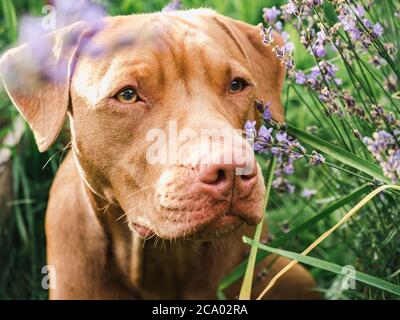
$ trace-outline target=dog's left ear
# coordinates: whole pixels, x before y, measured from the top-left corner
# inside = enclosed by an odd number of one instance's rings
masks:
[[[271,102],[270,110],[274,119],[280,122],[284,121],[284,111],[281,102],[281,95],[285,74],[285,68],[272,50],[272,47],[266,46],[262,43],[262,37],[260,28],[249,24],[216,14],[213,17],[219,25],[241,48],[246,57],[251,68],[253,78],[256,82],[257,92],[257,96],[265,102]],[[274,40],[274,44],[280,47],[284,45],[283,39],[278,33],[273,33]]]
[[[40,151],[44,152],[53,144],[62,128],[68,110],[70,79],[80,43],[87,34],[92,32],[86,22],[79,22],[55,31],[39,39],[35,39],[31,42],[9,50],[0,58],[0,74],[5,88],[13,103],[29,124],[33,132]]]

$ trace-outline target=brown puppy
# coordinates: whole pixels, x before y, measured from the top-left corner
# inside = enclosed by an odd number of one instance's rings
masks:
[[[52,49],[38,64],[28,64],[34,57],[34,45],[24,45],[5,54],[0,63],[5,86],[14,103],[29,123],[35,135],[40,151],[48,149],[57,137],[68,114],[71,127],[72,149],[59,170],[51,190],[46,223],[48,264],[56,268],[50,293],[51,299],[155,298],[184,299],[214,299],[219,281],[244,259],[247,247],[241,242],[241,234],[251,234],[263,215],[264,180],[247,141],[237,136],[233,129],[242,129],[246,120],[257,120],[254,104],[256,98],[272,102],[271,110],[276,120],[283,120],[280,96],[284,74],[283,68],[270,49],[262,46],[258,28],[219,15],[210,10],[190,10],[190,11],[106,18],[97,28],[78,23],[48,35],[41,44]],[[268,298],[314,298],[312,278],[301,266],[297,266],[278,282]],[[210,136],[199,138],[203,129],[226,130],[235,143],[209,151]],[[259,293],[271,277],[288,262],[281,257],[271,266],[272,256],[257,268],[270,267],[268,278],[254,283],[254,294]],[[177,137],[174,132],[190,128],[190,139]],[[226,293],[232,298],[239,292],[237,285]],[[165,133],[164,139],[152,139],[158,131]],[[244,155],[239,162],[234,155],[238,150]]]

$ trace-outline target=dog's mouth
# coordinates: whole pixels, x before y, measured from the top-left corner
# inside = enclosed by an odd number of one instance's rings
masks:
[[[157,232],[147,227],[135,222],[129,222],[129,228],[143,239],[147,240],[154,237],[158,237],[165,240],[178,239],[180,238],[188,240],[203,240],[219,238],[226,236],[238,229],[244,222],[243,218],[233,213],[226,213],[226,214],[211,218],[200,219],[189,221],[184,225],[166,225],[164,229]],[[168,229],[168,232],[164,231]]]
[[[194,234],[187,236],[187,238],[192,239],[206,240],[207,239],[220,238],[228,235],[232,233],[236,230],[245,222],[243,218],[233,213],[227,213],[227,214],[219,216],[209,224],[200,225],[198,229]]]
[[[144,239],[148,239],[154,237],[155,235],[155,231],[154,233],[151,229],[139,224],[133,222],[129,222],[129,228],[133,231],[137,232],[137,233],[140,237]]]

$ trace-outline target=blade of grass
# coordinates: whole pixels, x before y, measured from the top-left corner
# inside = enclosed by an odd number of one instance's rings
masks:
[[[248,244],[259,249],[263,250],[280,255],[305,264],[341,275],[343,275],[343,268],[345,267],[330,262],[315,258],[306,256],[296,253],[289,251],[279,249],[264,245],[244,236],[243,241]],[[400,286],[396,286],[396,285],[389,282],[367,274],[361,272],[355,271],[355,279],[361,282],[366,284],[377,288],[400,296]]]
[[[377,188],[370,193],[364,198],[346,214],[332,227],[323,234],[301,253],[304,256],[310,252],[337,229],[346,222],[356,213],[362,208],[371,200],[377,195],[384,190],[389,189],[400,190],[400,186],[392,185],[384,185]],[[273,287],[277,280],[295,265],[298,261],[292,261],[277,274],[270,282],[256,300],[259,300]]]
[[[217,294],[217,299],[220,300],[228,300],[224,293],[222,291],[218,291]]]
[[[14,5],[12,1],[10,0],[3,0],[2,3],[2,7],[5,23],[6,28],[8,33],[9,40],[13,42],[16,40],[17,36],[17,30],[18,26],[16,13]]]
[[[20,206],[16,206],[15,209],[16,224],[18,232],[22,242],[25,246],[28,244],[28,233],[27,228],[23,219],[22,212],[20,208]],[[13,185],[13,193],[14,197],[18,195],[20,183],[20,169],[21,163],[20,165],[20,160],[18,157],[14,157],[13,166],[12,166],[14,182]]]
[[[348,204],[357,199],[371,189],[371,184],[365,184],[348,195],[336,201],[324,209],[317,215],[311,218],[304,223],[278,238],[271,244],[275,246],[279,246],[291,239],[295,237],[299,233],[309,229],[315,225],[321,220],[327,217],[334,212]],[[246,268],[246,260],[239,265],[227,276],[220,282],[219,290],[223,290],[227,288],[240,279],[244,273]],[[264,251],[262,252],[258,252],[256,260],[256,263],[260,262],[269,255]]]
[[[256,262],[257,252],[257,248],[252,246],[250,253],[247,266],[242,285],[239,296],[239,300],[250,300],[251,296],[251,292],[253,277]],[[266,187],[266,192],[264,200],[264,208],[263,212],[265,213],[267,207],[274,174],[275,170],[276,163],[276,159],[274,156],[270,161],[268,169],[268,173]],[[264,223],[264,215],[261,222],[257,225],[254,236],[254,240],[258,242],[260,239]]]
[[[354,154],[347,151],[337,146],[318,137],[314,136],[299,129],[289,124],[288,123],[287,127],[289,134],[295,137],[304,143],[322,152],[340,162],[367,174],[379,181],[388,184],[392,182],[386,177],[385,177],[380,167],[372,162],[362,159],[358,157]]]
[[[294,228],[287,233],[276,239],[272,244],[275,246],[279,246],[285,243],[289,240],[293,238],[297,235],[309,229],[314,226],[318,222],[327,217],[332,213],[337,210],[343,207],[354,200],[358,199],[361,195],[371,190],[372,186],[371,184],[365,184],[350,194],[342,198],[323,210],[318,214],[306,221],[300,225]]]

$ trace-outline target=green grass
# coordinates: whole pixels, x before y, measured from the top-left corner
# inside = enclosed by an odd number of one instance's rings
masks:
[[[276,249],[269,246],[264,245],[246,237],[243,238],[244,242],[255,247],[263,250],[269,252],[277,254],[308,265],[340,275],[343,275],[343,268],[346,266],[341,266],[323,260],[310,257],[283,250]],[[369,275],[359,272],[355,271],[354,278],[361,282],[396,295],[400,295],[400,286],[395,285],[391,283]]]
[[[343,119],[325,116],[325,107],[314,92],[287,79],[282,96],[290,133],[299,139],[309,150],[319,150],[327,158],[327,165],[311,169],[306,159],[296,163],[296,174],[290,178],[297,191],[293,194],[281,194],[272,188],[265,214],[273,240],[267,247],[256,243],[259,249],[254,261],[259,262],[272,251],[295,259],[300,259],[297,253],[301,252],[324,232],[335,224],[339,219],[376,186],[389,182],[379,166],[361,142],[351,134],[354,128],[367,135],[377,128],[369,121],[362,121],[354,116]],[[399,192],[389,191],[368,202],[366,206],[344,226],[336,231],[313,251],[310,257],[298,261],[308,264],[326,298],[353,299],[399,299],[398,290],[400,282],[400,227]],[[47,299],[47,292],[41,288],[41,270],[45,263],[44,212],[46,207],[48,191],[60,160],[63,143],[59,142],[43,155],[38,152],[31,132],[27,129],[20,144],[12,150],[14,202],[8,204],[12,211],[4,226],[0,227],[0,299]],[[339,66],[338,77],[343,80],[343,86],[350,90],[360,106],[368,112],[372,103],[380,103],[399,118],[400,102],[398,96],[382,87],[388,72],[398,73],[399,55],[377,72],[364,55],[353,61],[338,59],[334,52],[329,52],[328,58]],[[270,1],[212,0],[183,0],[185,8],[211,7],[223,14],[255,24],[262,22],[262,8],[283,4],[283,0]],[[25,13],[40,15],[43,1],[19,1],[3,0],[0,7],[0,50],[5,49],[15,43],[18,32],[18,19]],[[107,10],[111,15],[158,11],[169,1],[162,0],[122,0],[117,3],[113,1],[104,1]],[[308,70],[315,65],[315,58],[303,49],[296,30],[288,24],[285,28],[296,46],[294,57],[297,67],[302,70]],[[335,285],[343,278],[337,268],[344,265],[353,265],[358,273],[367,275],[367,281],[360,281],[355,290],[342,290]],[[6,95],[0,94],[0,140],[10,129],[10,124],[17,114]],[[385,21],[385,40],[393,42],[399,49],[398,36],[400,23],[398,18]],[[371,12],[372,17],[393,17],[394,6],[391,2],[376,2]],[[220,283],[221,290],[244,276],[247,264],[247,259]],[[320,12],[326,19],[323,24],[334,23],[336,18],[332,7],[327,4]],[[310,200],[304,199],[300,192],[305,188],[317,189],[317,194]],[[265,168],[268,158],[260,156],[260,162]],[[374,49],[384,55],[379,42]],[[351,49],[355,55],[362,55],[355,50]],[[54,156],[43,170],[43,165]]]

